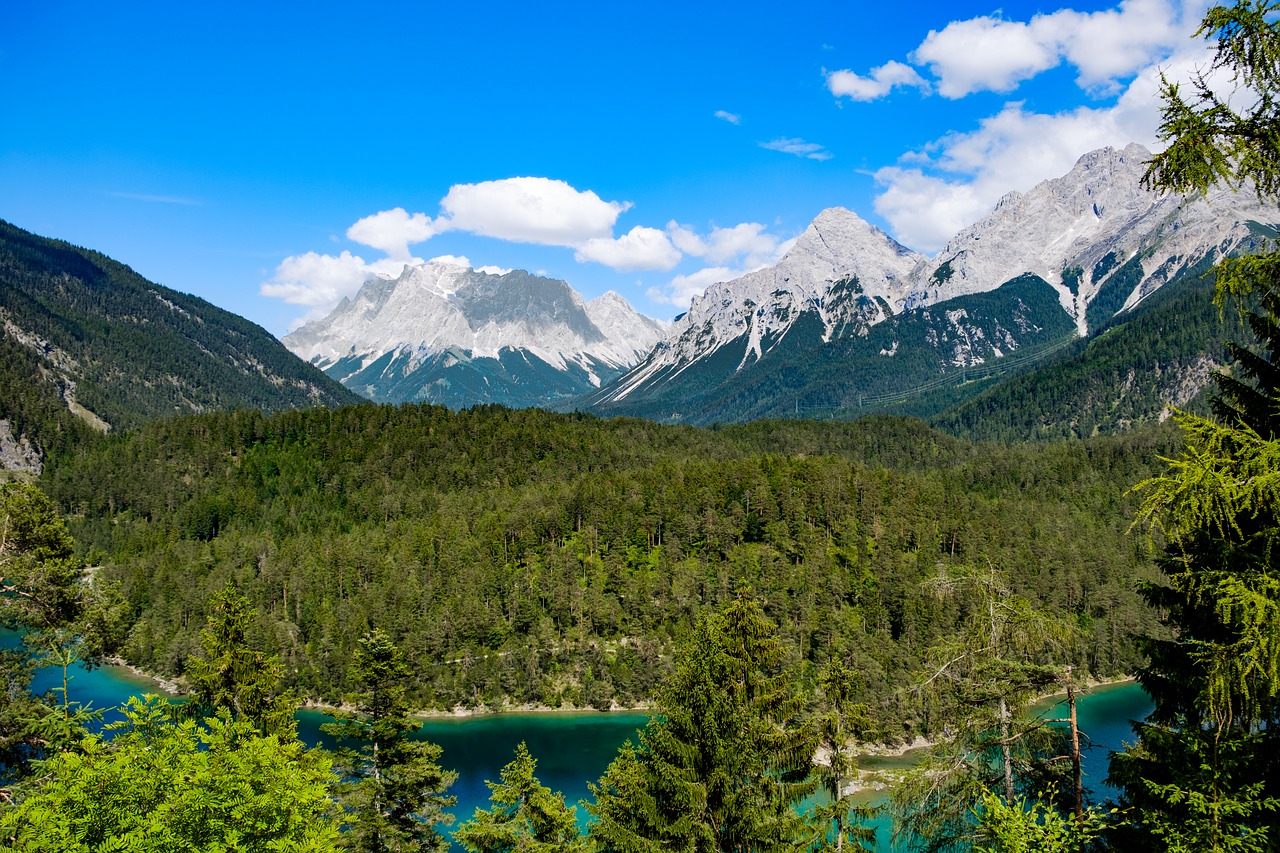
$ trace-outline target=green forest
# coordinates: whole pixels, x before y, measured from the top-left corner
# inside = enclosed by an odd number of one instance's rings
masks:
[[[951,440],[912,421],[871,419],[850,424],[762,423],[713,431],[490,407],[454,413],[434,406],[363,406],[263,416],[246,412],[170,419],[99,443],[47,470],[44,486],[69,513],[69,527],[105,578],[118,584],[134,615],[125,657],[152,672],[180,677],[196,649],[209,598],[231,581],[256,607],[253,640],[284,663],[292,686],[305,698],[333,703],[348,691],[346,666],[364,629],[383,629],[404,650],[418,678],[413,699],[424,708],[636,704],[669,675],[671,654],[706,610],[720,607],[747,584],[779,627],[789,653],[810,679],[837,648],[855,655],[885,715],[899,726],[930,727],[894,699],[917,673],[924,652],[966,618],[963,604],[935,600],[923,582],[963,567],[994,565],[1016,590],[1080,629],[1081,639],[1070,660],[1100,677],[1132,672],[1140,659],[1130,634],[1151,624],[1133,581],[1155,577],[1150,546],[1126,533],[1133,514],[1125,488],[1153,473],[1176,439],[1172,431],[1064,445],[986,446]]]
[[[942,851],[1277,851],[1280,839],[1280,253],[1266,251],[1217,265],[1214,304],[1243,320],[1206,408],[1108,437],[986,443],[952,437],[911,418],[873,417],[850,423],[770,421],[707,429],[531,410],[360,405],[265,413],[249,409],[161,418],[109,436],[61,421],[47,394],[24,397],[29,416],[52,430],[39,481],[0,483],[0,621],[23,641],[0,655],[0,851],[446,851],[453,842],[474,853],[871,850],[878,840],[852,790],[860,745],[928,738],[929,753],[888,795],[895,841],[907,850]],[[1245,1],[1209,10],[1199,34],[1217,47],[1216,66],[1259,97],[1241,113],[1202,79],[1186,89],[1164,82],[1163,149],[1146,174],[1151,189],[1199,192],[1222,180],[1279,199],[1280,3]],[[491,786],[490,803],[450,831],[453,772],[440,765],[441,747],[412,738],[419,710],[648,707],[651,719],[592,786],[585,832],[562,797],[538,782],[536,760],[521,746]],[[1045,728],[1020,712],[1034,698],[1120,674],[1136,676],[1155,706],[1111,764],[1112,801],[1084,800],[1076,727]],[[70,667],[118,657],[183,684],[186,699],[134,698],[108,727],[67,688]],[[302,745],[292,712],[306,700],[329,705],[334,752]],[[61,672],[60,686],[39,697],[29,688],[35,667]],[[3,380],[21,386],[26,367],[19,363]],[[973,415],[998,434],[1016,427]]]

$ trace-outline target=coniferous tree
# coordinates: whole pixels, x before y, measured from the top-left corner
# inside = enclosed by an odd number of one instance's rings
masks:
[[[0,706],[0,785],[15,782],[29,769],[29,761],[75,747],[99,712],[70,698],[70,666],[79,661],[91,665],[113,650],[118,620],[116,588],[108,584],[89,584],[84,563],[74,553],[75,544],[50,500],[33,485],[21,483],[0,484],[0,624],[22,634],[22,647],[0,654],[0,678],[5,684]],[[61,685],[42,698],[30,694],[31,675],[35,666],[51,666],[61,669]]]
[[[1138,676],[1156,703],[1151,718],[1137,726],[1138,744],[1112,759],[1111,782],[1122,790],[1122,803],[1131,807],[1112,833],[1114,843],[1130,850],[1269,851],[1280,845],[1280,562],[1280,388],[1275,363],[1280,302],[1280,255],[1272,251],[1222,262],[1216,271],[1219,302],[1234,296],[1258,299],[1248,322],[1263,344],[1261,353],[1234,347],[1240,376],[1220,380],[1215,420],[1180,415],[1187,447],[1163,475],[1138,485],[1145,494],[1141,517],[1163,530],[1169,541],[1161,565],[1166,583],[1146,590],[1169,630],[1169,637],[1148,640],[1150,663]],[[1197,35],[1218,42],[1212,72],[1227,75],[1236,86],[1232,97],[1221,98],[1205,75],[1192,82],[1193,100],[1185,100],[1178,85],[1165,82],[1163,136],[1170,144],[1152,163],[1146,179],[1153,188],[1200,192],[1220,180],[1254,191],[1263,199],[1280,200],[1280,99],[1280,5],[1270,0],[1242,0],[1233,6],[1210,9]]]
[[[724,612],[702,620],[679,656],[674,674],[655,700],[658,713],[641,733],[639,745],[625,747],[598,783],[591,786],[596,802],[588,807],[595,819],[589,834],[600,850],[619,852],[677,850],[711,853],[719,851],[799,849],[808,836],[795,806],[816,788],[810,774],[816,743],[811,727],[796,723],[800,704],[790,685],[775,629],[748,592],[742,590]]]
[[[555,793],[540,783],[535,774],[537,764],[524,743],[517,745],[515,758],[501,769],[500,782],[489,781],[491,809],[478,809],[472,818],[459,826],[454,835],[455,841],[474,853],[584,853],[588,848],[586,839],[578,833],[576,816],[561,794]]]
[[[1053,765],[1043,758],[1060,753],[1055,735],[1038,719],[1020,713],[1027,701],[1058,682],[1058,669],[1049,662],[1061,656],[1073,641],[1073,629],[1036,608],[1027,598],[1013,593],[1004,574],[990,566],[941,572],[926,584],[942,599],[955,600],[969,613],[961,632],[937,644],[928,655],[930,665],[917,687],[924,711],[941,725],[942,740],[890,795],[895,821],[895,837],[928,852],[970,849],[976,834],[975,818],[988,794],[994,792],[1011,808],[1022,791],[1038,794],[1054,780],[1042,778]]]
[[[842,852],[846,849],[874,850],[875,830],[865,824],[874,815],[874,810],[858,804],[852,783],[857,780],[857,762],[855,750],[859,742],[874,742],[876,738],[867,704],[854,702],[859,684],[857,673],[850,669],[839,656],[834,656],[819,677],[819,685],[830,707],[830,712],[818,722],[819,743],[826,760],[816,764],[815,774],[828,802],[814,807],[811,814],[815,832],[814,850]]]
[[[444,793],[458,775],[439,766],[440,746],[412,738],[421,726],[410,717],[406,690],[410,673],[398,648],[384,632],[375,629],[361,638],[351,666],[351,677],[358,691],[355,712],[333,712],[336,722],[322,726],[322,730],[348,744],[338,749],[336,768],[343,780],[339,787],[340,800],[345,810],[348,829],[342,839],[347,849],[369,853],[397,853],[401,851],[447,851],[450,843],[439,829],[454,819],[445,810],[457,801]]]
[[[225,707],[235,719],[246,719],[265,734],[277,734],[286,740],[296,737],[296,723],[293,716],[297,703],[293,692],[279,688],[284,669],[277,658],[249,647],[248,632],[254,613],[251,603],[230,583],[212,600],[212,610],[201,638],[204,656],[189,659],[187,676],[192,694],[190,712],[197,716],[210,716]]]

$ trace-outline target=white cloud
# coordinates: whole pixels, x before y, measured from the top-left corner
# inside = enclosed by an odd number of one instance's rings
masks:
[[[793,154],[800,157],[821,161],[829,160],[834,156],[820,144],[807,142],[803,139],[782,137],[771,141],[759,143],[762,148]]]
[[[1081,154],[1104,146],[1123,147],[1134,140],[1155,149],[1159,118],[1158,88],[1161,69],[1172,79],[1185,79],[1208,57],[1198,44],[1193,50],[1140,72],[1112,106],[1099,108],[1082,107],[1056,114],[1029,113],[1021,102],[1007,103],[1001,112],[984,120],[973,132],[949,135],[901,160],[901,165],[883,168],[875,174],[884,189],[875,201],[876,211],[891,223],[896,239],[921,251],[934,251],[959,230],[980,218],[1009,190],[1025,191],[1040,181],[1067,173]]]
[[[469,258],[465,256],[458,256],[449,254],[436,256],[429,259],[429,263],[438,263],[466,267],[471,268],[472,264]]]
[[[1063,10],[1033,21],[1040,25],[1046,37],[1054,40],[1067,61],[1078,69],[1078,84],[1087,87],[1115,88],[1114,81],[1132,74],[1166,55],[1173,48],[1185,42],[1194,22],[1199,20],[1205,8],[1203,4],[1189,2],[1181,10],[1166,0],[1124,0],[1117,9],[1086,14]]]
[[[575,259],[580,262],[594,261],[620,271],[651,270],[669,270],[681,260],[681,253],[662,230],[636,225],[631,231],[619,238],[601,237],[591,239],[582,244],[575,253]]]
[[[344,250],[339,256],[328,255],[310,252],[285,258],[278,266],[271,280],[260,285],[260,293],[264,296],[281,299],[290,304],[307,306],[317,310],[312,312],[312,316],[326,312],[344,297],[353,295],[370,276],[377,274],[392,276],[399,275],[405,263],[421,263],[420,259],[385,259],[371,263]]]
[[[667,224],[667,232],[673,244],[688,256],[703,257],[716,264],[723,264],[736,258],[740,259],[740,265],[747,270],[756,269],[776,261],[780,244],[778,237],[766,232],[763,223],[743,223],[727,228],[714,227],[705,238],[699,235],[689,226],[682,225],[673,220]]]
[[[580,192],[563,181],[534,177],[517,177],[474,184],[454,185],[442,201],[441,206],[451,228],[517,242],[576,247],[594,239],[611,237],[616,218],[630,207],[630,203],[604,201],[593,191]]]
[[[999,13],[951,22],[940,30],[932,30],[908,58],[916,66],[927,67],[936,81],[932,87],[914,68],[894,60],[861,75],[847,69],[828,73],[826,82],[832,94],[866,102],[887,95],[896,86],[914,86],[953,99],[984,91],[1009,92],[1024,81],[1065,62],[1076,68],[1078,85],[1089,90],[1119,92],[1123,81],[1182,46],[1208,6],[1203,0],[1124,0],[1115,8],[1086,13],[1064,8],[1048,14],[1037,14],[1026,22],[1005,19]]]
[[[827,85],[832,94],[838,97],[844,96],[856,101],[871,101],[887,95],[895,87],[915,87],[926,91],[930,86],[912,67],[897,61],[891,61],[873,69],[866,78],[848,70],[831,71],[827,76]]]
[[[734,125],[739,125],[741,122],[741,116],[724,110],[717,110],[714,114],[715,117]]]
[[[932,30],[910,58],[914,63],[929,66],[931,73],[938,79],[937,90],[944,97],[957,98],[983,90],[1002,92],[1011,90],[1020,82],[1057,65],[1061,61],[1057,51],[1044,44],[1029,25],[993,17],[980,17],[951,23],[940,32]]]
[[[1129,77],[1182,45],[1206,6],[1199,0],[1185,0],[1180,6],[1168,0],[1123,0],[1117,8],[1088,13],[1065,9],[1035,16],[1027,23],[987,16],[952,22],[940,31],[932,31],[909,58],[918,65],[927,65],[937,80],[937,91],[946,98],[958,98],[980,91],[1006,92],[1030,78],[1065,61],[1076,68],[1078,84],[1088,89],[1119,90],[1118,80]]]
[[[700,270],[691,274],[675,276],[664,288],[650,288],[646,294],[654,302],[673,305],[686,310],[694,298],[703,294],[707,288],[713,284],[734,279],[743,274],[724,267],[712,267]]]
[[[391,257],[404,259],[410,257],[409,245],[426,241],[442,230],[447,230],[448,224],[438,221],[434,223],[425,213],[408,214],[404,208],[397,207],[363,217],[347,229],[346,236],[352,241],[381,250]]]

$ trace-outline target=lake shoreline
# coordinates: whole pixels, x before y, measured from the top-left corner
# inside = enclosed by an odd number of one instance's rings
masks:
[[[614,703],[607,710],[588,706],[552,706],[535,703],[521,703],[499,707],[485,706],[472,707],[456,706],[451,709],[416,709],[410,713],[414,718],[434,722],[508,716],[549,717],[566,716],[652,715],[652,703],[644,702],[628,707]],[[938,746],[939,741],[919,735],[913,739],[899,743],[858,743],[859,757],[902,758],[913,752]],[[161,692],[173,698],[186,694],[180,681],[156,676],[118,656],[106,659],[104,663],[124,669],[137,679],[151,681]],[[1081,683],[1077,697],[1099,689],[1117,688],[1137,681],[1131,674],[1106,679],[1088,678]],[[307,699],[298,705],[297,710],[351,713],[357,709],[350,703],[334,704],[315,699]],[[1064,689],[1032,698],[1027,704],[1031,708],[1055,705],[1066,699],[1068,692]]]

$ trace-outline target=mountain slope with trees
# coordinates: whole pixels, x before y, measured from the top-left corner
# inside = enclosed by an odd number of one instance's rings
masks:
[[[124,265],[98,253],[30,233],[0,221],[0,318],[5,329],[0,345],[0,415],[17,435],[26,436],[41,453],[61,448],[90,430],[131,429],[147,420],[175,414],[241,408],[273,410],[354,403],[361,399],[297,358],[262,328],[200,299],[149,282]]]

